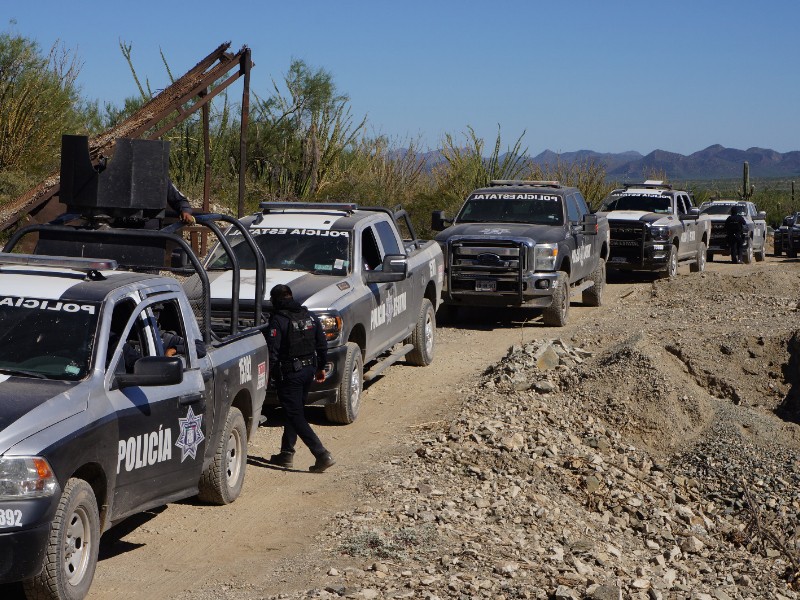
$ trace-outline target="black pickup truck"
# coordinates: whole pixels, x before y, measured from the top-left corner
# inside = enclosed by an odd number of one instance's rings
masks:
[[[605,281],[605,266],[609,251],[607,219],[592,214],[579,190],[553,181],[493,180],[488,187],[475,190],[470,194],[454,219],[447,220],[442,211],[433,211],[431,228],[440,232],[435,239],[442,247],[445,257],[445,282],[442,293],[444,306],[525,306],[541,308],[545,326],[562,326],[566,324],[572,294],[582,292],[583,303],[594,307],[601,304]]]
[[[13,235],[0,255],[0,584],[22,581],[26,595],[32,599],[78,600],[87,594],[96,568],[101,534],[130,515],[191,496],[216,504],[229,504],[240,495],[245,475],[248,441],[258,426],[268,378],[268,350],[260,328],[211,330],[208,278],[196,254],[184,239],[179,225],[157,230],[114,227],[114,220],[135,214],[149,218],[152,210],[115,195],[103,206],[104,177],[143,184],[141,168],[116,157],[99,184],[84,146],[85,179],[63,164],[69,153],[62,151],[62,202],[83,214],[67,214],[56,223],[30,226]],[[179,279],[196,274],[204,283],[204,293],[189,299]],[[240,225],[230,217],[208,215],[197,218],[212,236],[219,219],[232,228]],[[155,158],[168,157],[168,150],[155,142]],[[164,204],[167,178],[158,181],[163,192],[154,204]]]

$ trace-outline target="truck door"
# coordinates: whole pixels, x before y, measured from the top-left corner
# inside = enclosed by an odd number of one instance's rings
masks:
[[[758,211],[753,203],[747,203],[748,213],[753,221],[753,247],[758,253],[764,247],[766,238],[766,222],[758,219]]]
[[[589,255],[591,251],[592,239],[584,235],[581,228],[581,220],[582,216],[578,200],[576,194],[571,194],[565,198],[567,204],[566,209],[568,225],[568,234],[574,243],[570,249],[570,262],[572,270],[572,281],[576,281],[583,278],[589,274]]]
[[[417,273],[412,273],[410,269],[408,275],[404,280],[394,283],[394,294],[392,300],[392,319],[390,331],[393,339],[401,339],[410,335],[416,321],[410,314],[418,315],[424,290],[424,283],[415,284],[413,277],[421,270],[417,268]],[[405,248],[395,226],[386,218],[375,223],[375,230],[378,236],[378,240],[381,246],[382,256],[391,255],[407,255]]]
[[[697,250],[697,247],[701,240],[698,236],[698,228],[699,224],[697,218],[686,218],[692,205],[690,199],[686,196],[682,194],[675,197],[677,213],[681,224],[682,230],[679,247],[679,258],[684,258],[694,256]]]
[[[201,474],[207,431],[204,385],[200,371],[191,367],[197,360],[195,347],[186,343],[185,326],[180,318],[160,327],[156,314],[180,315],[176,298],[159,301],[148,300],[137,305],[130,297],[117,303],[112,314],[106,376],[105,380],[108,398],[118,426],[118,442],[115,448],[117,463],[116,484],[114,492],[114,515],[123,515],[157,499],[166,499],[179,492],[196,488]],[[173,351],[163,346],[165,340],[185,362],[184,379],[180,384],[165,386],[132,386],[118,389],[115,377],[119,372],[133,372],[136,360],[145,356],[162,356]],[[175,337],[167,339],[167,330],[185,342],[179,349]]]
[[[404,298],[397,299],[397,284],[393,282],[366,284],[369,293],[370,307],[369,329],[367,333],[367,346],[366,353],[368,357],[374,357],[380,349],[388,347],[394,343],[398,325],[394,318],[397,304]],[[360,237],[361,266],[364,271],[381,269],[384,254],[373,225],[364,228]]]

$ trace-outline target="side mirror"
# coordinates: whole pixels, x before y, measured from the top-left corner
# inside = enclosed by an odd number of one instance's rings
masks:
[[[767,213],[764,211],[759,211],[757,214],[757,219],[760,220],[766,220]]]
[[[700,209],[692,206],[686,214],[680,216],[681,220],[697,220],[700,215]]]
[[[431,221],[431,229],[435,231],[441,231],[445,229],[448,225],[452,223],[452,220],[446,219],[444,211],[438,210],[432,212]]]
[[[598,217],[594,214],[584,214],[581,224],[582,228],[582,233],[585,235],[596,235],[599,230]]]
[[[135,386],[162,386],[175,385],[181,383],[183,379],[183,363],[179,357],[154,356],[141,358],[134,364],[134,374],[120,374],[116,376],[116,383],[119,388]]]
[[[398,282],[406,279],[408,271],[408,261],[406,256],[402,255],[386,255],[381,265],[378,269],[369,271],[363,271],[363,278],[366,283]]]

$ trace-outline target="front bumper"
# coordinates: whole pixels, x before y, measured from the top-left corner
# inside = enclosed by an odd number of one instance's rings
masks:
[[[668,266],[671,244],[667,242],[646,242],[644,246],[615,246],[612,239],[610,257],[607,263],[607,269],[626,270],[648,270],[653,271],[666,270]]]
[[[306,403],[308,405],[321,405],[334,404],[338,400],[339,386],[342,380],[344,372],[344,366],[347,354],[346,350],[346,346],[339,346],[334,348],[330,348],[327,355],[328,375],[326,379],[323,383],[312,382]],[[278,400],[274,387],[270,386],[267,391],[265,405],[278,405]]]
[[[505,280],[488,274],[475,277],[453,279],[450,286],[455,288],[454,282],[459,284],[456,289],[443,289],[443,303],[454,305],[469,306],[514,306],[549,307],[552,303],[552,296],[558,281],[558,272],[531,272],[523,273],[512,289],[506,290],[502,284]],[[479,285],[486,286],[488,282],[490,288],[493,281],[495,290],[478,291]],[[474,289],[466,289],[471,284]]]
[[[16,502],[0,502],[0,511],[4,512],[4,517],[18,517],[26,528],[12,530],[8,527],[0,527],[0,584],[15,582],[31,578],[41,572],[50,534],[51,523],[57,502],[57,497],[52,497]]]

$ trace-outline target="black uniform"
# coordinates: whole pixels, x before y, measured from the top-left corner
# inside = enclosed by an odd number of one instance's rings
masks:
[[[179,215],[184,212],[192,213],[192,208],[186,196],[179,191],[172,181],[168,181],[167,199],[167,203],[170,208]]]
[[[741,262],[742,251],[747,227],[747,223],[743,215],[732,211],[731,215],[726,220],[725,225],[728,244],[729,244],[731,259],[733,263],[737,263]]]
[[[283,302],[273,313],[270,319],[267,338],[270,356],[270,373],[274,375],[278,399],[285,413],[285,424],[281,444],[281,454],[292,455],[298,435],[317,459],[327,451],[306,420],[304,410],[305,402],[317,368],[322,368],[327,358],[327,344],[321,324],[315,315],[292,299]]]

